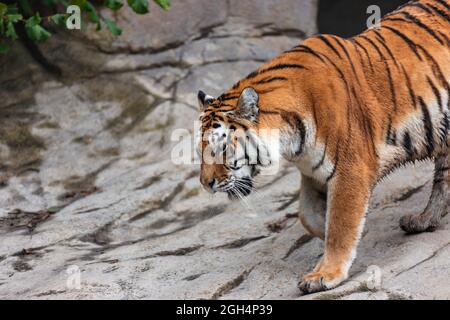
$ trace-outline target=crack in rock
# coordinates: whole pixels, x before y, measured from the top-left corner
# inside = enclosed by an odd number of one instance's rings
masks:
[[[225,244],[214,247],[214,249],[232,249],[241,248],[249,244],[249,243],[257,241],[269,237],[269,235],[262,235],[260,236],[253,237],[247,238],[243,238],[235,240]]]
[[[279,219],[276,220],[267,224],[267,228],[272,232],[276,232],[277,233],[286,228],[287,224],[289,220],[294,218],[298,218],[298,213],[287,213],[283,218]]]
[[[222,297],[234,289],[241,285],[243,281],[247,279],[248,275],[252,272],[252,270],[256,267],[254,266],[250,268],[245,270],[236,277],[228,281],[217,289],[211,297],[210,299],[215,300],[216,300]]]
[[[128,220],[130,222],[134,222],[143,218],[148,214],[158,209],[165,210],[171,203],[174,198],[183,190],[185,183],[184,181],[177,184],[177,185],[167,196],[162,198],[163,199],[158,200],[155,206],[149,209],[143,211],[135,215]]]
[[[290,197],[288,200],[284,201],[284,203],[275,210],[280,211],[282,211],[287,208],[292,204],[299,200],[299,191],[297,191],[293,193],[288,195]]]
[[[207,273],[197,273],[199,274],[195,274],[188,276],[187,276],[181,280],[189,281],[192,281],[200,277],[205,274]]]
[[[420,265],[432,259],[437,256],[440,252],[446,249],[450,244],[450,242],[448,243],[434,251],[430,256],[420,261],[406,269],[399,272],[394,276],[396,277],[415,268]]]
[[[302,235],[299,239],[298,238],[295,242],[289,249],[283,258],[283,260],[287,259],[292,253],[310,241],[314,238],[314,237],[308,234],[304,234],[306,235]]]
[[[195,246],[181,248],[174,250],[161,251],[154,254],[154,256],[160,256],[158,257],[169,256],[181,256],[186,255],[193,252],[198,250],[204,246],[202,245],[197,245]]]
[[[184,256],[196,251],[202,248],[204,246],[202,245],[194,245],[196,246],[185,247],[172,250],[167,250],[158,252],[150,255],[137,258],[135,258],[141,260],[158,257],[175,256]]]
[[[404,201],[408,199],[414,195],[415,194],[421,191],[426,184],[426,183],[424,184],[419,186],[406,191],[406,192],[394,200],[395,202]]]

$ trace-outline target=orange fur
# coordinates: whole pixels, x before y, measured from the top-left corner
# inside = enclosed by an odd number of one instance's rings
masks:
[[[296,127],[299,121],[305,125],[310,141],[303,141],[302,153],[289,159],[298,165],[305,176],[317,181],[327,192],[326,211],[325,254],[313,273],[306,276],[299,287],[307,293],[334,287],[346,278],[358,243],[371,192],[377,181],[396,167],[405,162],[437,156],[445,158],[441,173],[448,175],[448,145],[450,105],[450,0],[420,0],[410,3],[383,18],[380,29],[370,29],[353,38],[345,39],[330,35],[319,35],[309,39],[265,64],[259,69],[240,81],[223,95],[206,106],[202,114],[204,131],[221,116],[227,126],[233,124],[258,130],[266,128],[305,130]],[[255,122],[240,120],[238,115],[228,116],[227,111],[236,111],[241,92],[250,86],[258,93],[259,119]],[[203,185],[216,176],[210,166],[202,165],[201,175]],[[322,159],[313,156],[318,149],[324,150]],[[313,172],[322,172],[325,178]],[[308,230],[316,229],[308,225]],[[329,169],[319,168],[328,165]],[[324,236],[316,231],[317,236]]]

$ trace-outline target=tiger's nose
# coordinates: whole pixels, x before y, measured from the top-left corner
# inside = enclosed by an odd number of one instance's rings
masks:
[[[205,188],[208,192],[214,193],[216,192],[215,188],[216,184],[216,180],[217,179],[213,178],[208,180],[206,179],[201,179],[201,182]]]

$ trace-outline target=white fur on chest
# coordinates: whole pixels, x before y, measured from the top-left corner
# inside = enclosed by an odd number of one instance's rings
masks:
[[[289,161],[293,163],[301,172],[304,175],[312,178],[322,185],[326,184],[328,178],[334,170],[334,164],[326,154],[325,144],[318,141],[316,141],[316,129],[312,120],[304,119],[304,124],[306,133],[301,154],[297,156],[293,156],[294,150],[294,146],[299,145],[297,141],[298,137],[292,137],[288,136],[282,137],[282,143],[283,147],[282,152],[283,156]]]
[[[334,169],[334,164],[329,158],[326,154],[324,156],[325,149],[325,145],[320,143],[316,143],[315,146],[306,148],[305,149],[301,156],[296,159],[294,163],[298,169],[302,172],[302,174],[311,178],[312,178],[321,184],[326,184],[328,178],[332,173]]]

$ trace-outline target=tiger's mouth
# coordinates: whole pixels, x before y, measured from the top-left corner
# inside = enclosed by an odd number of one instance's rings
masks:
[[[223,191],[227,193],[229,199],[232,200],[242,199],[247,196],[251,193],[253,188],[253,184],[252,179],[248,177],[243,177],[245,178],[236,178],[229,182],[223,189]]]

